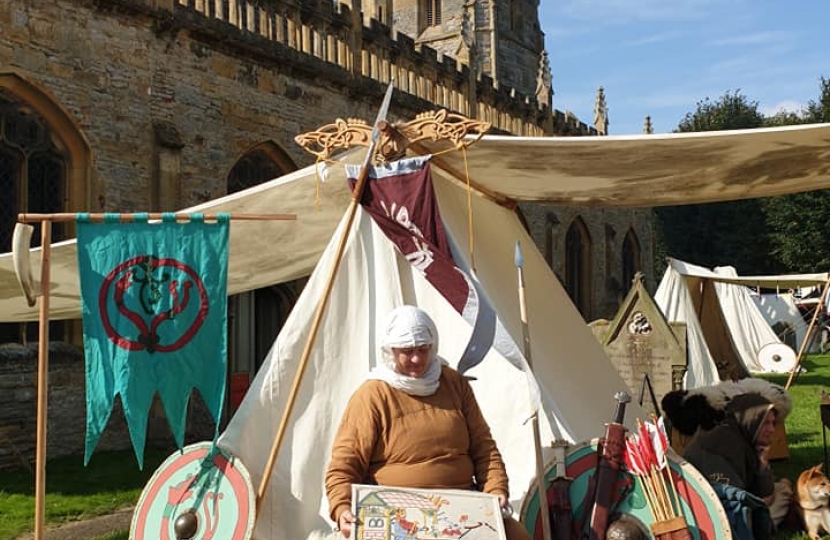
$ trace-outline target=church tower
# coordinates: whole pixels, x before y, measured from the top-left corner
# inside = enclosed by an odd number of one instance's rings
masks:
[[[499,85],[513,88],[522,95],[535,96],[542,104],[551,105],[551,76],[538,14],[538,0],[361,0],[352,0],[353,7],[361,5],[365,17],[378,19],[392,27],[394,31],[410,36],[420,45],[425,45],[471,66],[476,73],[491,76]]]

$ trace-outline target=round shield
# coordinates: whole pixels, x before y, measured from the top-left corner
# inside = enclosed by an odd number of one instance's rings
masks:
[[[796,362],[796,354],[792,348],[783,343],[770,343],[761,347],[758,353],[758,359],[759,363],[765,372],[780,373],[790,373],[795,366]]]
[[[681,502],[682,514],[692,538],[696,540],[727,540],[733,538],[727,517],[718,497],[706,479],[689,463],[673,455],[669,460],[672,476],[678,497]],[[583,529],[587,530],[592,505],[591,494],[593,482],[588,483],[595,474],[598,460],[597,439],[587,443],[579,443],[569,449],[566,458],[566,475],[571,481],[567,489],[571,507],[571,516],[575,526],[584,525]],[[613,512],[633,517],[648,528],[654,523],[641,483],[628,473],[621,470],[618,476],[616,493],[620,496]],[[535,540],[543,540],[543,535],[539,511],[538,491],[534,480],[522,504],[521,521]],[[545,469],[545,476],[548,486],[547,493],[548,501],[556,500],[554,480],[556,476],[556,463],[552,462]]]
[[[239,459],[231,456],[209,442],[201,442],[186,447],[180,452],[175,452],[160,465],[144,488],[133,515],[130,534],[131,540],[209,540],[213,539],[250,540],[255,518],[255,494],[248,472]]]

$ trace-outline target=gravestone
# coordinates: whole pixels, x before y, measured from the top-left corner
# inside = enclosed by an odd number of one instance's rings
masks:
[[[686,328],[684,323],[668,323],[644,285],[642,273],[638,273],[633,280],[631,288],[612,321],[603,320],[595,321],[589,325],[632,394],[645,409],[659,415],[661,411],[660,404],[664,395],[670,391],[682,388],[682,379],[686,369]]]

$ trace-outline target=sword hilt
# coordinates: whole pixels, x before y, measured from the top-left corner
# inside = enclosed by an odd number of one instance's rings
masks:
[[[626,404],[631,402],[631,396],[628,392],[624,391],[620,391],[615,393],[614,397],[617,401],[616,409],[614,417],[614,423],[618,424],[622,424],[624,420]]]

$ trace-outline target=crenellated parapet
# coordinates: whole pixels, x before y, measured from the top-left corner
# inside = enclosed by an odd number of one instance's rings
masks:
[[[196,25],[200,19],[205,26],[230,25],[245,41],[262,40],[261,50],[289,48],[299,59],[312,57],[327,64],[325,73],[342,72],[341,77],[365,77],[386,85],[394,77],[396,89],[441,108],[491,123],[494,130],[523,136],[560,135],[597,135],[596,130],[568,114],[550,108],[549,103],[540,103],[535,96],[520,95],[514,89],[498,84],[486,75],[476,76],[469,66],[393,30],[375,19],[369,19],[366,25],[362,14],[354,13],[346,4],[327,0],[267,0],[267,7],[247,0],[117,0],[123,4],[151,4],[154,9],[172,11],[173,25],[178,17]]]

